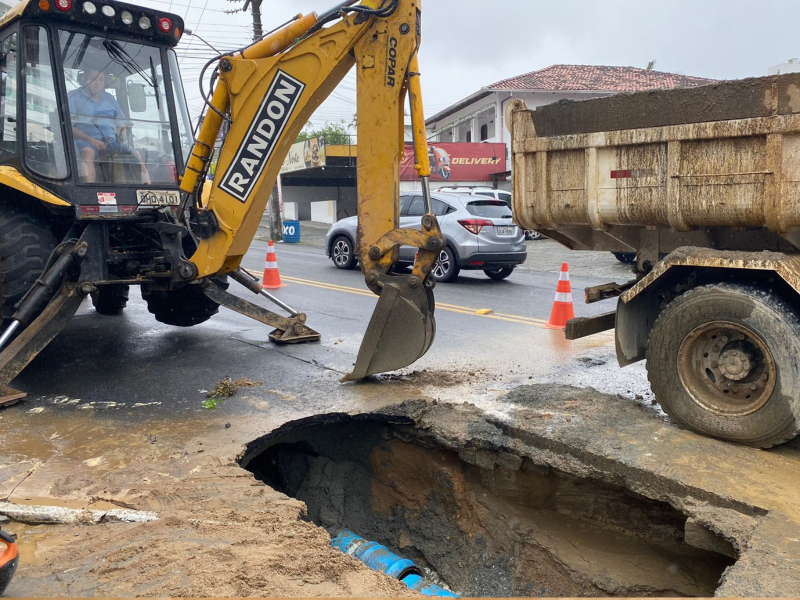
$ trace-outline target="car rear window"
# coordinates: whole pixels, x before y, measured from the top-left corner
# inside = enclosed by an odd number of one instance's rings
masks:
[[[470,214],[481,217],[494,218],[510,216],[512,213],[505,202],[497,200],[481,200],[466,203],[466,208]]]

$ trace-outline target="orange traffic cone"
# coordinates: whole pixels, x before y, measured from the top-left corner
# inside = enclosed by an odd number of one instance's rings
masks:
[[[554,302],[549,322],[546,325],[547,328],[556,329],[563,329],[566,325],[567,321],[574,318],[574,312],[569,275],[568,264],[563,262],[561,270]]]
[[[270,240],[269,242],[263,279],[262,284],[262,288],[267,289],[277,289],[285,286],[281,282],[273,240]]]

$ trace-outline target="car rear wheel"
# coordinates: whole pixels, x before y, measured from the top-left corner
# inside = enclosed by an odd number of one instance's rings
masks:
[[[490,278],[497,281],[503,280],[509,277],[514,271],[514,267],[503,267],[501,268],[485,269],[484,273]]]
[[[339,236],[332,241],[331,250],[331,257],[335,265],[338,269],[349,270],[355,268],[356,264],[356,259],[354,245],[350,238],[345,236]]]
[[[445,283],[454,281],[458,276],[460,269],[457,264],[455,253],[450,247],[445,247],[441,252],[433,267],[432,274],[437,282]]]

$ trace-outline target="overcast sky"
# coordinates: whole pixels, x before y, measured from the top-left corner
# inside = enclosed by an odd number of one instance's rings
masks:
[[[794,0],[521,0],[424,0],[421,66],[427,117],[496,81],[559,63],[645,67],[650,60],[656,60],[658,70],[719,79],[766,75],[769,67],[800,55],[800,39],[797,32],[800,21],[800,2]],[[242,4],[224,0],[141,0],[142,5],[171,10],[183,16],[188,26],[221,50],[238,46],[252,33],[250,15],[223,13]],[[271,29],[298,12],[323,12],[335,4],[337,0],[263,0],[262,10],[265,29]],[[200,42],[187,36],[178,48],[191,108],[198,111],[197,75],[204,58],[213,53]],[[349,75],[334,96],[322,106],[314,122],[350,120],[355,110],[354,74]]]

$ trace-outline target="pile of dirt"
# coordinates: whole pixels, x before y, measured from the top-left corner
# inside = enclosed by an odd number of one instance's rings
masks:
[[[438,388],[445,388],[472,383],[478,378],[485,377],[487,372],[485,368],[476,367],[467,369],[462,366],[454,369],[422,369],[396,374],[388,374],[377,376],[382,381],[398,382],[410,386],[434,386]]]
[[[139,508],[159,511],[160,521],[142,524],[103,524],[92,526],[56,526],[28,528],[16,526],[22,540],[29,536],[48,539],[46,558],[26,557],[16,580],[25,580],[25,587],[41,596],[161,596],[184,597],[211,596],[233,597],[250,596],[313,596],[414,595],[403,585],[365,567],[361,563],[331,548],[328,532],[305,520],[305,505],[254,481],[250,474],[235,466],[219,466],[213,458],[169,490],[146,490],[136,503]]]

